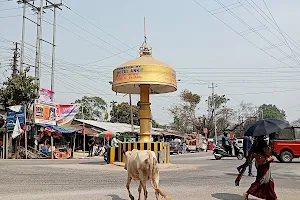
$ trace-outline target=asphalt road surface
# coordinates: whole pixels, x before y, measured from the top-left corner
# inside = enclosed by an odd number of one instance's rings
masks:
[[[127,191],[125,187],[127,173],[123,168],[104,164],[103,160],[99,159],[63,160],[0,160],[0,199],[9,200],[37,200],[44,199],[67,200],[88,200],[92,199],[111,200],[124,200],[129,199]],[[160,183],[161,190],[173,198],[171,199],[204,200],[214,199],[221,200],[243,200],[242,194],[249,186],[253,182],[255,178],[246,176],[241,180],[240,187],[234,187],[234,180],[237,174],[236,167],[243,162],[233,158],[228,158],[220,160],[214,160],[211,153],[202,152],[193,154],[177,155],[171,156],[172,163],[180,168],[161,170]],[[279,163],[272,163],[272,171],[275,182],[275,188],[280,200],[300,200],[300,159],[296,160],[292,163],[285,164]],[[137,191],[138,183],[136,182],[131,185],[131,191],[137,200]],[[155,199],[153,190],[148,183],[149,199]]]

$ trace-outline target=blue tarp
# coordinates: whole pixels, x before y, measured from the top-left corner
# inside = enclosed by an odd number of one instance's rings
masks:
[[[49,125],[43,124],[37,124],[35,125],[41,126],[45,128],[48,127],[58,132],[59,132],[63,133],[68,134],[80,131],[83,129],[67,129],[63,127]]]

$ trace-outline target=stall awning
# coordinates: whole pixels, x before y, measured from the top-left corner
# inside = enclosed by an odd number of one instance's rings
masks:
[[[60,126],[56,126],[41,124],[37,124],[35,125],[41,126],[45,128],[47,127],[55,131],[60,132],[66,134],[68,134],[80,131],[82,130],[82,128],[80,129],[74,129],[70,127],[66,126],[62,127]]]

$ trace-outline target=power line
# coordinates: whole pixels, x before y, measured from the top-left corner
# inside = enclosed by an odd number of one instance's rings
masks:
[[[294,46],[295,47],[299,50],[300,50],[300,45],[287,34],[286,32],[282,31],[290,40],[291,42]],[[250,1],[266,16],[273,24],[274,22],[260,7],[252,0]],[[250,4],[252,8],[255,8],[253,9],[257,11],[256,12],[260,15],[268,22],[268,21],[255,7],[251,4],[249,2],[249,6]],[[271,24],[269,25],[273,26],[277,31],[277,27]]]
[[[120,51],[124,51],[119,48],[104,40],[98,36],[93,33],[90,32],[76,24],[70,20],[61,15],[60,15],[61,17],[70,23],[82,30],[88,33],[98,39],[106,44],[107,44],[112,47]],[[123,52],[132,57],[134,57],[134,56],[126,52]]]
[[[289,48],[293,54],[297,62],[300,64],[294,52],[288,43],[287,40],[278,24],[277,23],[275,19],[269,9],[265,1],[263,0],[264,3],[269,13],[272,18],[274,23],[277,27],[280,33],[284,39],[284,40],[286,44]]]
[[[198,1],[194,0],[193,1],[207,12],[212,15],[225,25],[237,34],[254,46],[262,51],[271,57],[283,64],[290,68],[294,69],[296,71],[300,71],[291,66],[285,63],[279,59],[267,52],[263,49],[248,39],[243,35],[241,34],[225,22],[221,19],[215,15],[211,13],[208,9],[201,5]]]
[[[107,32],[103,29],[98,26],[81,15],[73,10],[74,9],[70,9],[72,12],[84,20],[98,29],[114,39],[119,42],[128,47],[131,47],[125,43],[117,38],[111,34]],[[135,51],[138,52],[138,50]]]
[[[267,23],[270,25],[276,30],[280,33],[282,33],[282,31],[276,29],[279,27],[272,25],[274,24],[269,23],[269,21],[255,8],[252,4],[247,1],[244,2],[246,2],[263,18],[266,22]],[[241,4],[244,9],[250,14],[260,23],[264,26],[265,26],[249,9],[244,6],[244,4]],[[286,45],[285,41],[282,40],[268,28],[269,32],[273,35],[279,40],[286,46]],[[274,46],[272,46],[268,49],[273,48],[274,48]],[[296,45],[295,47],[299,50],[300,50]],[[265,48],[265,50],[269,50],[267,49]],[[256,4],[255,5],[259,8]],[[265,14],[263,11],[262,12]],[[268,17],[267,14],[266,16]],[[299,55],[298,53],[297,55]]]
[[[65,27],[58,24],[56,25],[63,29],[71,33],[87,42],[99,48],[100,49],[105,51],[113,55],[115,55],[115,54],[108,50],[93,42],[88,40],[80,35],[66,28]],[[124,60],[128,60],[124,58],[119,55],[120,53],[120,52],[115,56],[117,56]],[[52,23],[44,19],[43,21],[51,25],[53,25]]]
[[[268,43],[273,47],[277,49],[279,51],[284,55],[292,59],[295,59],[293,58],[286,53],[273,43],[270,41],[265,37],[256,31],[247,23],[238,16],[233,12],[229,9],[227,9],[226,12],[228,12],[239,21],[243,24],[249,28],[249,30],[253,30],[253,32],[257,35],[262,39]],[[222,6],[224,6],[224,4],[218,0],[214,0],[217,2]],[[239,35],[241,35],[240,32]],[[296,62],[298,61],[296,60],[295,60]],[[273,57],[275,58],[274,55]]]

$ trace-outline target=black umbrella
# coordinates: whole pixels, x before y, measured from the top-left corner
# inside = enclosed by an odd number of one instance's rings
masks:
[[[272,118],[268,118],[270,119],[266,119],[258,121],[247,129],[246,130],[244,134],[246,136],[252,136],[254,137],[259,136],[263,136],[278,132],[279,131],[290,126],[288,122],[280,119]]]

